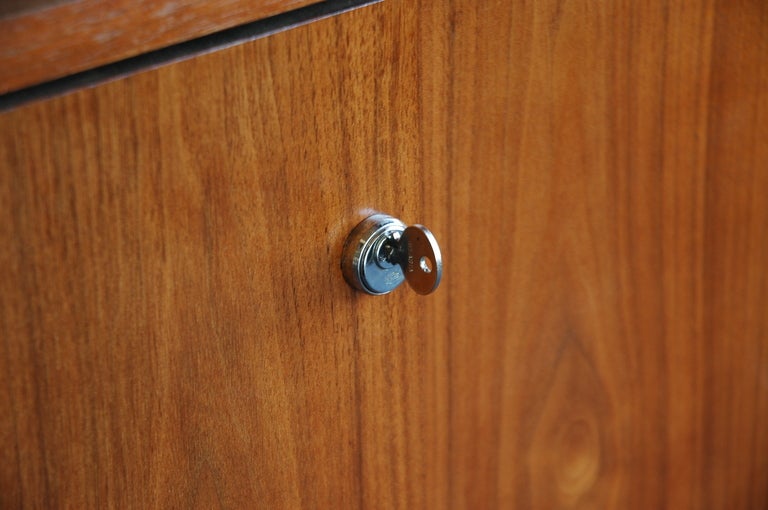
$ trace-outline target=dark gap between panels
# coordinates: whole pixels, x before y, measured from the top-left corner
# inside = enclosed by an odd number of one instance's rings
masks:
[[[9,110],[30,102],[65,94],[79,89],[91,87],[113,80],[144,71],[264,37],[314,21],[336,15],[366,5],[376,3],[383,0],[328,0],[204,36],[67,76],[0,95],[0,111]]]

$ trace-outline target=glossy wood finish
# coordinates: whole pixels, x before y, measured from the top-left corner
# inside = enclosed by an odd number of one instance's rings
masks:
[[[768,6],[760,2],[619,3],[615,2],[411,2],[392,0],[345,15],[80,93],[19,109],[0,117],[0,337],[2,341],[0,447],[7,455],[0,468],[1,505],[104,506],[318,508],[764,508],[768,503],[768,235]],[[356,294],[343,283],[337,260],[346,234],[370,207],[427,225],[441,241],[446,264],[442,288],[426,299],[404,289],[380,298]]]
[[[314,3],[319,0],[213,0],[77,0],[63,1],[34,1],[32,10],[28,4],[13,2],[0,12],[0,94],[131,57],[146,52]]]

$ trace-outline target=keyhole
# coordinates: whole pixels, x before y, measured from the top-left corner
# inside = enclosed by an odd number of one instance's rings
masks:
[[[428,257],[424,256],[423,255],[420,259],[420,263],[419,263],[421,270],[425,273],[431,273],[432,271],[432,264]]]

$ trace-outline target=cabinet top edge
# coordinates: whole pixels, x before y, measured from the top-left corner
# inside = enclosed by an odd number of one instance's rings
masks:
[[[185,0],[38,0],[31,2],[10,1],[0,2],[0,94],[13,91],[135,56],[150,51],[313,4],[320,0]]]

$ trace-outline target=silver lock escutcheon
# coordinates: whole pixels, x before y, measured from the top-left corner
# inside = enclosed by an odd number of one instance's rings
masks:
[[[407,226],[401,221],[389,215],[378,213],[365,219],[352,230],[345,243],[342,256],[342,272],[348,283],[354,288],[373,295],[387,294],[399,286],[405,279],[418,294],[429,294],[437,288],[441,280],[443,263],[439,247],[432,233],[422,225]]]

